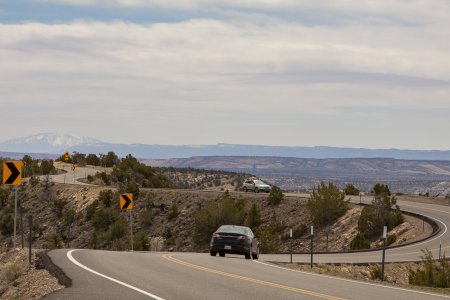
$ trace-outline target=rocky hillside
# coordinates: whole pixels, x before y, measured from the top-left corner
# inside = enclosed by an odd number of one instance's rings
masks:
[[[212,170],[188,168],[175,168],[171,167],[167,168],[161,167],[163,168],[155,168],[157,172],[169,180],[174,188],[202,190],[226,191],[240,191],[245,180],[250,177],[254,177],[254,175],[242,173],[231,172],[216,170]]]
[[[25,210],[25,216],[32,214],[34,222],[33,227],[34,247],[43,248],[75,247],[80,248],[97,248],[117,250],[130,250],[129,219],[129,212],[121,212],[118,207],[118,194],[115,188],[56,185],[41,182],[34,185],[27,184],[20,189],[19,196],[20,201]],[[209,244],[194,242],[195,215],[204,207],[222,201],[225,192],[166,189],[141,189],[135,200],[132,213],[135,250],[196,251],[207,251]],[[235,204],[242,208],[244,219],[254,202],[261,214],[262,243],[270,243],[271,252],[288,251],[288,229],[292,227],[294,231],[294,251],[299,252],[309,251],[308,227],[311,222],[306,206],[307,198],[295,197],[287,197],[278,205],[269,205],[267,194],[242,193],[230,192],[229,196]],[[335,251],[347,249],[351,240],[355,236],[360,207],[353,207],[332,226],[315,229],[316,249],[320,251]],[[0,239],[0,248],[11,247],[11,239],[12,231],[10,226],[13,203],[12,192],[0,212],[0,225],[2,232]],[[422,222],[417,223],[407,217],[404,230],[398,231],[397,242],[402,243],[407,239],[418,238],[422,232]],[[378,241],[372,241],[373,246]]]

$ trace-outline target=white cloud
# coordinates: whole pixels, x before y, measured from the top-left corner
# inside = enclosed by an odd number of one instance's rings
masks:
[[[337,129],[345,114],[341,112],[354,108],[367,113],[376,108],[400,111],[431,109],[439,111],[450,110],[450,44],[446,30],[450,23],[436,23],[419,26],[374,26],[368,25],[336,27],[326,26],[310,27],[280,20],[257,24],[240,20],[226,21],[207,19],[195,19],[184,22],[143,25],[121,22],[75,22],[68,24],[52,24],[33,23],[0,25],[0,79],[1,105],[7,104],[14,111],[22,111],[29,118],[38,111],[47,127],[39,131],[54,131],[51,124],[68,119],[72,130],[90,129],[93,118],[108,124],[108,130],[96,128],[104,134],[122,134],[129,142],[138,140],[139,133],[126,134],[123,123],[132,128],[133,124],[139,124],[139,128],[165,128],[167,132],[153,133],[151,142],[178,144],[183,143],[236,142],[236,132],[228,132],[226,124],[232,122],[234,128],[268,124],[263,129],[275,134],[280,127],[286,135],[307,131],[304,127],[314,125],[301,119],[315,117],[332,122]],[[185,131],[201,130],[200,139],[188,141]],[[90,135],[85,132],[71,131],[81,135]],[[254,139],[253,143],[271,143]],[[218,133],[212,136],[207,128]],[[282,137],[278,137],[276,143],[282,143]],[[354,131],[365,130],[362,125]],[[449,120],[439,124],[449,125]]]

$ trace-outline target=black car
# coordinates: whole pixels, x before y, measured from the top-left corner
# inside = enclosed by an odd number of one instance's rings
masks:
[[[228,225],[221,225],[217,231],[213,233],[212,238],[210,244],[210,255],[215,257],[218,252],[221,257],[225,256],[225,253],[234,254],[244,254],[246,259],[258,259],[259,255],[259,244],[258,240],[254,235],[251,229],[247,227],[242,226]]]

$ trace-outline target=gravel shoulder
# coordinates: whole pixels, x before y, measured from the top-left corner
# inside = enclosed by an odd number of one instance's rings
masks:
[[[29,266],[28,259],[28,249],[23,249],[21,250],[11,250],[0,253],[0,299],[40,299],[46,295],[60,289],[64,288],[64,285],[60,284],[56,278],[50,274],[48,270],[41,268],[43,267],[37,254],[37,250],[32,250],[32,264]]]
[[[409,276],[410,270],[416,271],[421,266],[421,262],[399,263],[385,263],[385,281],[382,282],[379,278],[374,278],[377,268],[381,268],[381,264],[314,264],[312,269],[309,264],[299,263],[290,264],[288,263],[274,262],[272,263],[287,268],[300,271],[327,275],[342,278],[387,285],[433,293],[448,295],[450,295],[450,289],[425,287],[417,286],[409,284]]]

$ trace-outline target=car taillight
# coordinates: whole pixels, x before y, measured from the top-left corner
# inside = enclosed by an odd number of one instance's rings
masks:
[[[240,236],[236,239],[241,240],[245,240],[250,239],[246,236]]]
[[[213,234],[213,238],[221,239],[221,236],[219,234],[215,233]]]

